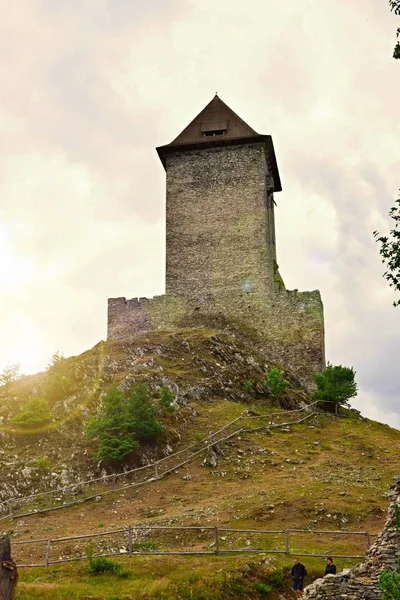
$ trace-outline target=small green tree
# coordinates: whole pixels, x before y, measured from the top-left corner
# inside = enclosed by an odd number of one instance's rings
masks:
[[[0,387],[9,385],[13,381],[17,381],[20,377],[20,366],[19,362],[14,364],[8,364],[5,366],[0,374]]]
[[[155,419],[156,407],[151,403],[148,390],[144,384],[137,384],[130,392],[128,400],[129,411],[134,421],[134,433],[139,441],[154,441],[162,431],[162,425]]]
[[[315,375],[315,382],[318,388],[314,395],[315,399],[327,401],[335,403],[335,412],[338,413],[338,406],[348,404],[349,399],[357,395],[357,385],[355,381],[355,372],[353,368],[345,367],[340,365],[334,366],[328,362],[328,364],[325,370]]]
[[[273,367],[266,373],[265,380],[265,385],[271,392],[274,398],[278,400],[282,394],[287,388],[289,386],[289,382],[284,377],[284,372],[277,368]]]
[[[117,386],[113,386],[104,397],[101,409],[98,414],[89,420],[86,430],[88,436],[98,440],[99,447],[95,456],[99,460],[120,461],[139,448],[139,441],[154,440],[161,433],[162,428],[155,418],[155,408],[151,403],[147,389],[144,385],[137,385],[132,389],[127,397]]]
[[[38,397],[32,397],[25,405],[18,414],[11,418],[11,423],[15,426],[27,430],[37,430],[51,422],[51,412],[48,403],[45,399]]]
[[[74,392],[74,378],[70,362],[65,358],[61,352],[57,351],[53,355],[49,364],[48,364],[45,376],[41,386],[41,394],[51,402],[56,402],[65,399]]]
[[[244,381],[242,385],[245,392],[249,394],[250,394],[253,392],[254,388],[254,383],[255,383],[253,379],[248,379]]]
[[[164,385],[164,386],[161,387],[160,391],[159,400],[160,406],[164,409],[169,412],[173,412],[174,408],[173,404],[175,400],[175,396],[174,395],[168,387]]]

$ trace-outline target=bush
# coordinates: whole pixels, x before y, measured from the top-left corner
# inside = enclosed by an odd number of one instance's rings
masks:
[[[38,457],[38,458],[34,460],[33,465],[41,471],[46,472],[50,470],[52,465],[51,460],[46,456],[42,456],[44,457]]]
[[[249,380],[245,380],[242,385],[245,392],[250,394],[253,392],[254,386],[254,380],[252,379],[247,379]]]
[[[284,372],[275,367],[274,366],[266,375],[265,380],[265,385],[271,392],[274,398],[278,400],[282,394],[287,388],[289,386],[289,382],[284,379]]]
[[[96,557],[90,559],[88,566],[87,571],[89,575],[97,575],[106,574],[115,575],[122,578],[127,578],[129,575],[129,571],[125,569],[119,564],[105,557]]]
[[[166,409],[168,411],[173,411],[174,409],[173,404],[175,400],[175,396],[174,395],[169,389],[167,386],[162,386],[160,390],[160,393],[159,402],[162,408]]]
[[[127,398],[115,385],[108,391],[104,398],[102,406],[97,416],[91,418],[87,426],[86,432],[89,437],[98,439],[99,447],[95,457],[99,460],[120,461],[140,447],[139,442],[154,440],[162,432],[162,426],[155,419],[155,408],[150,401],[148,392],[146,387],[142,385],[137,385],[130,392]]]
[[[340,365],[334,366],[329,363],[324,371],[315,375],[315,382],[318,388],[313,398],[334,403],[336,413],[338,409],[338,405],[347,405],[349,399],[357,395],[357,385],[355,381],[355,372],[353,368],[345,367]]]
[[[31,429],[32,430],[40,428],[48,424],[51,420],[51,414],[49,406],[45,399],[37,397],[32,397],[22,409],[20,413],[11,418],[11,423],[16,426],[27,430]]]
[[[380,577],[380,589],[383,593],[383,600],[400,600],[400,561],[399,559],[397,569],[391,570],[387,569],[383,571]],[[394,507],[396,526],[397,530],[400,530],[400,509],[397,503]]]
[[[400,561],[397,569],[393,570],[387,570],[383,571],[380,577],[380,589],[383,593],[383,600],[400,600]]]
[[[62,354],[63,353],[56,352],[52,357],[51,361],[48,366],[41,388],[42,395],[51,402],[56,402],[65,399],[74,392],[74,378],[71,365]]]

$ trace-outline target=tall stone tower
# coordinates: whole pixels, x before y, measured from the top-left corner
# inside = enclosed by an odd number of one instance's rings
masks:
[[[170,145],[160,146],[157,150],[166,172],[166,294],[152,298],[110,298],[108,302],[108,339],[123,339],[135,334],[164,328],[207,327],[231,327],[239,331],[244,330],[260,342],[276,363],[292,370],[306,386],[313,381],[313,374],[325,366],[323,307],[319,291],[303,292],[286,290],[279,273],[276,252],[274,212],[274,193],[282,190],[271,136],[258,134],[227,106],[219,97],[215,97]]]
[[[271,136],[257,134],[216,95],[213,99],[172,143],[156,148],[166,171],[166,293],[193,298],[211,299],[223,295],[235,294],[239,289],[246,289],[259,297],[284,287],[278,272],[276,253],[273,193],[282,190]]]

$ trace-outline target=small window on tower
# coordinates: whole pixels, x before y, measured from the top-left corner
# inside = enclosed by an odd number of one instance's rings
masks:
[[[224,135],[226,130],[220,129],[218,130],[204,131],[203,133],[205,137],[213,136]]]

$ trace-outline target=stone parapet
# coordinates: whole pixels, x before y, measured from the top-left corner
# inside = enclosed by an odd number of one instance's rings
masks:
[[[269,355],[280,365],[291,370],[304,385],[311,385],[314,373],[323,369],[325,365],[324,346],[324,325],[322,301],[318,291],[308,292],[284,291],[263,295],[258,295],[252,292],[227,290],[223,293],[206,298],[190,299],[170,294],[155,297],[151,299],[135,298],[128,300],[124,298],[109,299],[108,322],[108,339],[123,339],[139,333],[169,328],[208,326],[220,328],[233,327],[248,333],[264,345]]]

